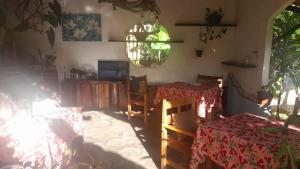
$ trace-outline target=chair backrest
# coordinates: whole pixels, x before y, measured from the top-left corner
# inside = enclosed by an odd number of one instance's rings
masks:
[[[183,99],[171,100],[163,99],[162,108],[162,125],[166,126],[169,125],[175,126],[177,128],[183,129],[189,131],[195,130],[197,125],[196,124],[197,119],[195,107],[195,103],[193,98],[181,98]]]
[[[197,77],[197,83],[212,85],[219,85],[220,89],[223,85],[223,77],[221,76],[211,76],[198,74]]]
[[[130,76],[128,80],[128,91],[131,92],[142,93],[146,93],[147,91],[147,76],[145,75],[143,76],[136,77],[134,76]]]
[[[172,168],[189,168],[186,166],[179,160],[172,160],[168,154],[168,148],[172,148],[174,150],[178,153],[180,153],[181,160],[188,159],[190,162],[191,148],[192,143],[195,136],[196,124],[195,101],[191,98],[182,98],[175,100],[169,100],[163,99],[162,106],[162,118],[161,153],[161,169],[166,169],[168,165]]]

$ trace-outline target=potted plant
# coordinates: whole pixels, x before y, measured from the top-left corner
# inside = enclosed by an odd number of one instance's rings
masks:
[[[14,30],[19,32],[28,30],[32,30],[36,32],[42,33],[47,35],[49,43],[53,47],[55,40],[55,29],[60,26],[61,26],[62,22],[62,10],[61,6],[57,0],[50,0],[52,1],[42,0],[36,1],[20,0],[15,4],[11,4],[17,2],[12,2],[8,0],[0,0],[0,47],[5,35],[5,32],[7,28],[6,21],[7,19],[17,17],[19,22],[14,28]],[[46,29],[42,26],[46,24],[50,25]],[[15,15],[13,17],[9,16],[13,14]],[[14,8],[15,5],[19,8]],[[41,22],[37,22],[38,19]]]
[[[219,8],[219,10],[216,10],[212,11],[211,9],[207,8],[206,11],[205,19],[207,24],[206,28],[203,31],[200,27],[200,32],[199,34],[200,40],[204,42],[205,43],[207,43],[208,40],[212,40],[221,38],[223,34],[224,34],[227,32],[227,28],[225,27],[220,28],[219,31],[215,30],[214,26],[220,25],[222,19],[224,15],[222,8]]]
[[[203,51],[202,47],[201,49],[196,49],[196,53],[197,57],[202,57]]]
[[[222,8],[219,8],[219,10],[216,10],[212,11],[208,8],[206,8],[207,13],[206,14],[206,18],[205,18],[207,23],[212,26],[219,25],[224,15]]]

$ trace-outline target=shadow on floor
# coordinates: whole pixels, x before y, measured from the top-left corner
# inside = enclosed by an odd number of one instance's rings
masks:
[[[146,158],[151,158],[155,164],[157,168],[160,168],[160,150],[161,118],[160,113],[156,112],[151,112],[151,114],[149,118],[149,123],[147,127],[145,127],[143,122],[143,118],[137,117],[132,117],[129,121],[126,111],[127,110],[110,109],[99,111],[113,118],[124,122],[129,123],[137,138],[138,138],[149,155],[149,157],[143,157]],[[88,118],[90,120],[91,120],[89,116]]]
[[[75,158],[70,165],[71,167],[67,168],[70,169],[79,168],[83,168],[89,164],[89,166],[94,169],[146,169],[132,161],[130,161],[117,154],[113,152],[106,151],[101,147],[92,143],[85,143],[81,152],[79,152],[77,156]]]

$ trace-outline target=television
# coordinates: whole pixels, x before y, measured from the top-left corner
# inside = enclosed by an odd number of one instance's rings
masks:
[[[127,61],[112,61],[102,60],[98,60],[98,80],[109,81],[121,81],[126,80],[129,75],[129,62]]]

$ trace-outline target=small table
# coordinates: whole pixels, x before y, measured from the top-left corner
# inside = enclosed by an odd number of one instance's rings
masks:
[[[176,83],[166,84],[158,86],[154,99],[154,104],[158,104],[163,99],[176,99],[186,97],[190,97],[194,98],[197,105],[197,111],[199,116],[204,118],[208,115],[206,113],[210,108],[214,107],[221,111],[222,110],[221,97],[221,90],[218,86],[214,85],[193,85],[186,83],[182,82],[178,82]]]
[[[262,128],[267,128],[278,129],[282,128],[283,124],[279,122],[270,120],[250,114],[243,114],[202,124],[198,129],[196,135],[192,148],[192,159],[190,163],[190,169],[194,169],[198,168],[199,163],[204,161],[207,157],[211,160],[224,168],[233,169],[268,169],[270,168],[275,169],[279,168],[279,162],[276,158],[276,154],[278,150],[279,144],[281,137],[281,132],[263,132]],[[290,138],[297,142],[300,141],[299,129],[295,128],[294,129],[290,129],[288,134]],[[298,143],[297,148],[298,157],[300,157],[300,146]]]

